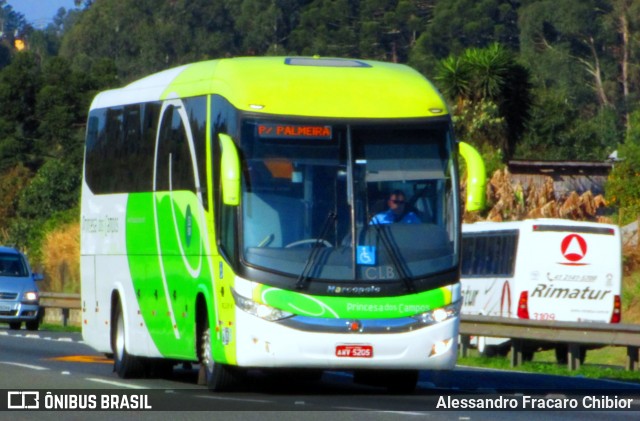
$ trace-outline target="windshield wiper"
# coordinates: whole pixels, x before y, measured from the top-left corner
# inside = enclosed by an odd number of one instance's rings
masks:
[[[337,215],[333,212],[329,212],[321,230],[320,234],[315,240],[304,266],[297,279],[296,288],[300,290],[305,288],[310,278],[309,273],[311,273],[311,269],[315,267],[315,261],[325,241],[332,224],[336,219]]]
[[[387,252],[391,259],[392,264],[398,273],[399,277],[402,281],[409,292],[416,292],[415,286],[405,267],[403,258],[399,255],[398,251],[394,246],[388,232],[387,232],[379,221],[372,217],[369,220],[371,221],[370,225],[373,225]]]

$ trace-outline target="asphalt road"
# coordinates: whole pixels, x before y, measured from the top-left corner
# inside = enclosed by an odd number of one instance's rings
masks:
[[[436,420],[503,420],[560,419],[565,420],[638,419],[640,415],[640,385],[632,383],[460,367],[450,372],[422,372],[416,393],[408,395],[390,395],[383,389],[355,384],[350,373],[327,371],[319,382],[298,381],[290,375],[276,375],[257,371],[250,373],[246,384],[235,392],[213,393],[197,383],[197,366],[188,367],[176,366],[171,376],[164,378],[120,379],[113,373],[112,361],[83,344],[79,333],[11,331],[0,325],[0,408],[17,396],[8,397],[10,392],[38,391],[42,402],[47,391],[59,398],[58,405],[65,408],[64,395],[75,395],[83,399],[93,395],[98,407],[104,395],[118,394],[137,395],[153,408],[140,411],[118,412],[118,419],[213,419],[211,410],[228,419],[272,419],[280,421],[291,419],[367,419],[379,420],[421,417]],[[0,411],[0,419],[114,419],[114,413],[107,411],[77,412],[15,410],[8,412]],[[586,395],[590,405],[629,404],[630,411],[541,411],[533,407],[537,398],[546,398],[543,403],[582,402]],[[472,411],[460,408],[461,402],[478,406],[480,400],[488,400],[494,404],[528,406],[529,411]]]

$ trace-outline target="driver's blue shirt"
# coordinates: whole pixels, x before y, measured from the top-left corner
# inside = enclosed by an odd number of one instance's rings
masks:
[[[370,220],[370,225],[377,224],[388,224],[397,223],[410,224],[421,223],[420,219],[419,219],[415,213],[409,212],[403,215],[401,219],[398,219],[398,215],[396,215],[392,210],[388,210],[377,214]]]

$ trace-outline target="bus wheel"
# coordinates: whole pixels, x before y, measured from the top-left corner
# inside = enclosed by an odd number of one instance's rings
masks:
[[[568,362],[568,345],[557,345],[555,349],[556,359],[559,364],[566,365]],[[585,347],[580,347],[580,353],[579,357],[580,359],[580,363],[583,364],[586,358],[586,353],[587,351]]]
[[[114,370],[120,378],[133,378],[139,376],[143,372],[144,366],[141,358],[128,354],[125,339],[125,322],[120,301],[118,300],[116,305],[113,319],[116,323],[112,323],[112,347],[114,359]]]
[[[237,373],[234,372],[233,368],[227,365],[216,362],[213,357],[211,331],[207,320],[202,333],[201,367],[200,370],[203,371],[204,381],[209,389],[213,391],[224,391],[232,389],[237,384]]]
[[[497,350],[495,346],[489,345],[486,344],[486,337],[480,335],[477,339],[477,349],[479,354],[484,357],[495,357],[497,354]]]
[[[506,357],[510,350],[510,342],[505,342],[498,345],[486,345],[486,337],[479,336],[477,340],[477,349],[480,356],[489,358],[494,357]]]
[[[354,382],[356,383],[379,387],[385,387],[390,392],[396,394],[405,394],[412,393],[415,389],[418,379],[419,374],[418,370],[356,370],[354,373]]]
[[[522,356],[523,362],[529,362],[533,361],[534,357],[535,351],[531,349],[526,349],[522,351]]]
[[[388,391],[395,394],[409,394],[414,392],[418,381],[419,374],[418,370],[400,370],[398,371],[393,371],[387,374],[386,378]]]

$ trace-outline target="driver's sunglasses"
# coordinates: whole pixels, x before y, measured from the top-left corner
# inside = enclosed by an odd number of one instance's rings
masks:
[[[395,204],[399,204],[397,205],[404,204],[405,204],[405,201],[403,200],[390,200]]]

